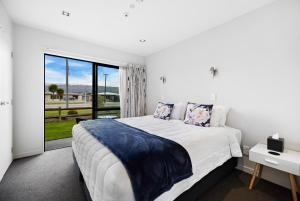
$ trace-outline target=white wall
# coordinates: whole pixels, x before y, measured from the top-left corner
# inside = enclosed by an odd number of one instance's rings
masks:
[[[216,103],[232,107],[227,124],[243,131],[243,144],[252,146],[258,142],[266,142],[266,137],[277,131],[285,138],[287,147],[300,151],[300,125],[299,121],[300,105],[300,25],[300,0],[280,0],[270,5],[238,18],[230,22],[198,35],[167,49],[146,58],[148,73],[147,105],[149,114],[153,112],[157,102],[161,99],[172,101],[189,101],[201,103],[210,102],[211,93],[215,93],[217,97]],[[270,179],[283,185],[288,185],[286,174],[284,178],[279,176]],[[219,69],[219,75],[213,79],[210,75],[209,70],[212,65]],[[240,164],[241,168],[251,169],[253,164],[249,163],[246,157]],[[159,79],[160,75],[165,75],[167,80],[166,84],[162,86]],[[268,176],[267,170],[263,175]]]
[[[144,63],[144,58],[130,54],[98,46],[84,42],[63,37],[42,31],[19,25],[15,25],[14,29],[14,112],[14,157],[17,158],[42,153],[44,148],[44,73],[44,53],[50,51],[46,48],[57,50],[62,50],[62,55],[90,60],[95,60],[116,65],[129,62],[138,63]]]
[[[2,177],[12,161],[12,109],[11,101],[12,99],[12,61],[11,57],[12,45],[12,25],[10,20],[1,2],[0,3],[0,102],[4,101],[8,103],[8,104],[0,106],[0,182]]]

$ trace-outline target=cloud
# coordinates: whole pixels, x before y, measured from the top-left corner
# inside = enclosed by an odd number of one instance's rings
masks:
[[[65,84],[66,82],[66,76],[64,72],[52,70],[53,69],[46,68],[45,71],[45,82],[49,84]]]
[[[54,60],[49,58],[50,57],[46,57],[45,61],[45,65],[51,64],[56,62]]]
[[[119,74],[117,71],[116,73],[112,73],[108,75],[107,80],[107,86],[118,87],[119,87]],[[104,77],[102,73],[100,80],[98,80],[98,86],[104,86],[105,84]]]
[[[87,62],[72,60],[68,60],[69,62],[69,66],[72,67],[83,67],[92,66],[92,64]]]
[[[92,75],[87,73],[83,73],[85,74],[81,74],[80,76],[74,76],[70,75],[69,78],[69,84],[76,85],[92,85]]]
[[[45,82],[48,84],[66,84],[66,74],[65,70],[59,69],[61,70],[53,69],[50,67],[46,67],[45,70]],[[79,70],[81,71],[70,72],[69,79],[69,84],[74,85],[87,85],[91,86],[92,84],[92,74],[90,70],[85,71]],[[112,72],[110,71],[108,76],[107,79],[107,86],[118,87],[119,87],[119,75],[118,71]],[[103,86],[105,85],[104,81],[104,77],[103,73],[105,72],[100,72],[99,75],[100,76],[98,80],[98,86]]]

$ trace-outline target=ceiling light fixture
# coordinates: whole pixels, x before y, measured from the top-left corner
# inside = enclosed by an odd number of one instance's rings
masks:
[[[129,17],[129,12],[124,12],[124,16],[125,18]]]
[[[63,10],[62,13],[63,16],[69,17],[71,13],[67,11]]]
[[[145,39],[141,39],[140,38],[139,42],[143,43],[147,41]]]

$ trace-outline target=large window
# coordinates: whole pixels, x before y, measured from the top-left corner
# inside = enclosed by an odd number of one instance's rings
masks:
[[[84,119],[99,118],[116,118],[120,117],[119,88],[119,67],[109,65],[58,56],[45,54],[45,141],[57,140],[71,137],[71,132],[72,128],[76,122],[76,118]]]

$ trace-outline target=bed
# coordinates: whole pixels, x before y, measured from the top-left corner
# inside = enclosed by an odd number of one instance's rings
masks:
[[[156,198],[157,201],[175,200],[181,197],[185,192],[193,187],[201,180],[208,177],[211,172],[215,171],[220,167],[229,163],[233,158],[243,156],[240,149],[241,135],[240,130],[228,127],[217,127],[205,128],[186,124],[179,120],[165,120],[154,118],[150,116],[119,119],[117,121],[142,130],[155,135],[175,141],[186,149],[191,159],[193,172],[192,176],[177,183],[173,187]],[[84,183],[87,189],[88,197],[93,201],[117,201],[121,200],[134,201],[134,196],[129,177],[121,161],[107,148],[91,135],[79,123],[73,127],[73,140],[72,145],[75,161],[79,168],[83,178]],[[221,169],[218,173],[222,174]]]

